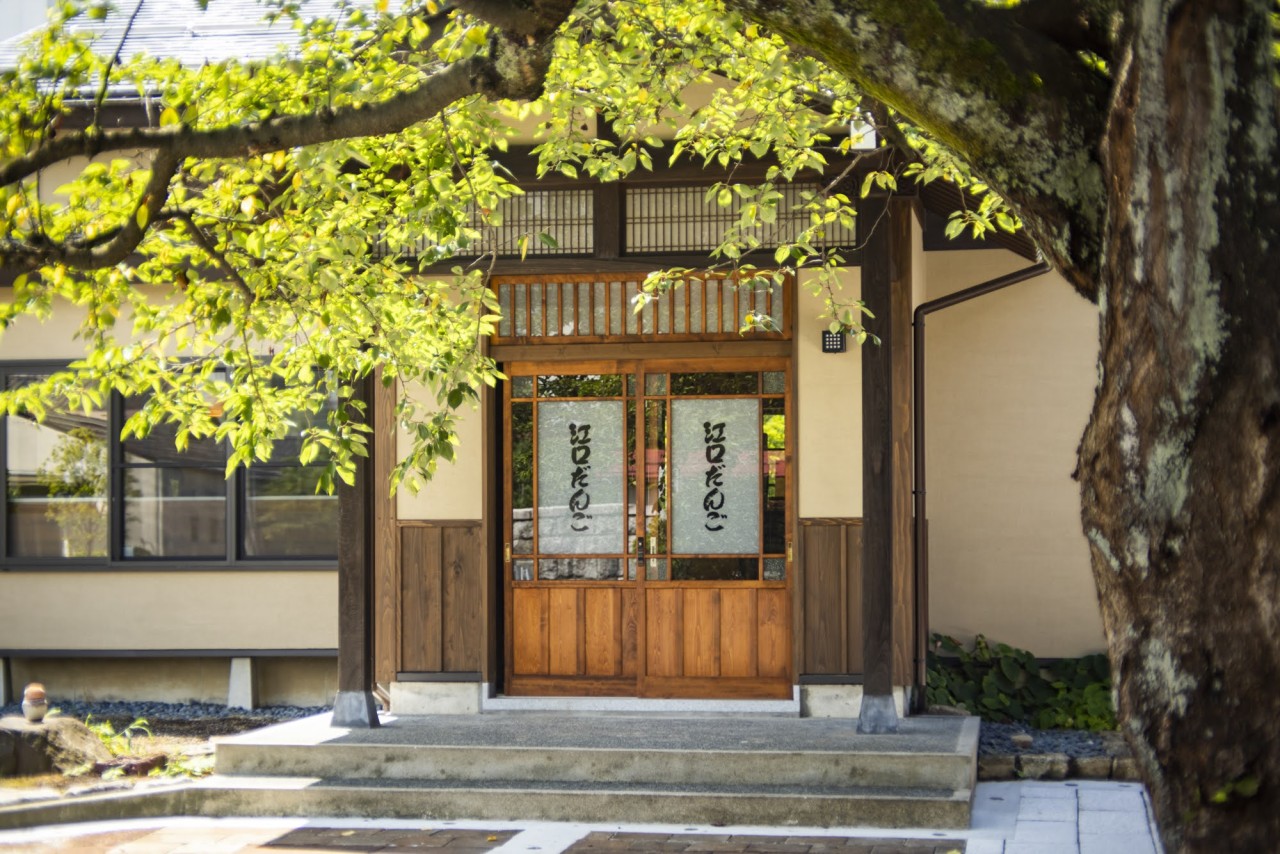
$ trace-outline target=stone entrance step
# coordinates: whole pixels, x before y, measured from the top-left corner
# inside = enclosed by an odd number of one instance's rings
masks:
[[[267,816],[281,815],[372,818],[537,820],[587,822],[676,823],[726,825],[921,827],[956,829],[968,827],[972,791],[884,787],[810,787],[710,784],[685,789],[657,784],[594,782],[571,783],[492,779],[476,785],[446,780],[369,780],[218,776],[202,783],[194,800],[204,815]]]
[[[216,776],[200,788],[212,809],[234,814],[372,815],[599,821],[796,824],[800,825],[966,828],[975,776],[978,729],[976,718],[906,718],[896,735],[859,736],[852,721],[838,719],[522,713],[385,718],[385,726],[369,731],[330,728],[326,716],[288,723],[218,742]]]

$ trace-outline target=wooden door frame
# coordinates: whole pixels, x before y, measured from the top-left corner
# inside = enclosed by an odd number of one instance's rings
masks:
[[[790,648],[785,658],[787,672],[764,695],[789,698],[795,678],[796,624],[794,597],[797,588],[794,543],[796,535],[796,447],[798,435],[795,418],[794,359],[772,347],[762,354],[756,346],[728,355],[713,356],[652,352],[638,353],[629,358],[579,358],[523,359],[502,365],[509,378],[547,374],[549,365],[557,374],[617,374],[634,376],[636,412],[628,437],[637,449],[637,517],[645,483],[643,467],[644,377],[651,373],[750,371],[754,372],[779,371],[784,373],[784,416],[787,427],[783,459],[787,475],[784,487],[786,576],[784,582],[767,582],[762,575],[740,589],[781,589],[783,593]],[[500,561],[502,608],[503,691],[510,691],[516,680],[527,687],[543,689],[542,693],[565,695],[615,694],[624,680],[634,687],[622,696],[761,696],[761,678],[707,677],[650,677],[647,664],[646,573],[638,572],[634,580],[629,579],[630,551],[624,558],[623,578],[617,582],[595,582],[591,585],[620,586],[633,592],[636,617],[636,673],[634,678],[549,677],[545,680],[514,675],[514,553],[508,558],[504,544]],[[511,381],[502,386],[499,440],[501,444],[499,541],[513,543],[510,419]],[[668,580],[658,583],[673,589],[717,588],[725,582],[676,582]],[[763,388],[756,395],[764,398]]]

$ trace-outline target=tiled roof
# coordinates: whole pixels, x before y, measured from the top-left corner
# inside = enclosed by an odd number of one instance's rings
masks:
[[[291,21],[285,18],[270,24],[264,19],[270,8],[257,0],[210,0],[207,9],[201,10],[195,0],[120,0],[106,18],[94,21],[84,17],[74,23],[73,30],[96,33],[98,49],[103,54],[113,53],[125,31],[127,22],[140,2],[141,8],[123,44],[122,57],[129,58],[140,53],[179,59],[183,64],[194,66],[234,59],[250,62],[263,60],[279,52],[281,47],[297,41]],[[25,36],[16,36],[0,43],[0,68],[13,68]],[[333,11],[338,0],[302,0],[303,17],[317,17]]]

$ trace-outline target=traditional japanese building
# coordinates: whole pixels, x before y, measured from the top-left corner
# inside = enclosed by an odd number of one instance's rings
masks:
[[[491,283],[504,315],[487,349],[509,379],[463,418],[459,454],[418,496],[381,489],[399,453],[388,391],[375,390],[377,435],[365,499],[367,547],[338,570],[337,500],[314,494],[310,473],[282,447],[276,460],[223,479],[225,449],[211,442],[178,453],[169,434],[121,441],[118,433],[134,402],[117,398],[97,412],[8,419],[0,439],[5,524],[0,539],[0,651],[6,694],[38,678],[55,697],[137,697],[316,704],[333,700],[338,649],[359,664],[368,655],[378,689],[398,714],[532,707],[716,708],[709,703],[750,702],[762,710],[857,716],[863,688],[906,705],[919,696],[928,631],[985,635],[1053,657],[1095,651],[1103,644],[1071,470],[1092,395],[1097,347],[1095,311],[1039,265],[1025,238],[947,241],[941,232],[958,196],[942,186],[863,201],[856,230],[832,228],[825,238],[848,258],[843,286],[869,303],[879,344],[859,347],[831,334],[803,273],[774,285],[707,272],[633,312],[641,281],[654,268],[701,267],[736,211],[705,202],[707,186],[725,176],[686,165],[654,170],[614,184],[535,178],[526,138],[501,157],[524,186],[488,245],[514,246],[517,233],[546,232],[555,240],[497,259]],[[0,335],[0,375],[10,385],[82,355],[69,308],[40,324],[24,319]],[[788,186],[779,217],[798,210],[798,199],[851,164],[834,160],[828,171]],[[739,332],[751,311],[775,318],[775,332]],[[734,180],[761,180],[761,164],[739,167]],[[242,50],[215,34],[202,50]],[[342,608],[359,608],[357,620],[338,622]]]

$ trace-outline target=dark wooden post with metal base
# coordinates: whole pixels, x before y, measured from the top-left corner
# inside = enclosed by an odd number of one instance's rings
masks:
[[[355,458],[355,477],[352,485],[338,483],[339,511],[338,562],[339,591],[338,691],[335,700],[332,722],[334,726],[370,728],[380,725],[374,698],[373,599],[374,562],[373,535],[374,490],[372,462],[379,426],[374,416],[372,375],[354,382],[353,398],[364,403],[365,416],[372,430],[367,436],[369,456]]]
[[[863,254],[861,296],[876,317],[867,320],[866,327],[880,339],[880,344],[867,344],[861,350],[863,437],[863,579],[862,623],[864,656],[863,695],[857,730],[861,733],[892,733],[898,730],[898,718],[893,697],[893,644],[895,516],[895,471],[893,455],[893,367],[897,303],[894,290],[910,286],[910,213],[903,202],[875,196],[859,204],[858,221]]]

